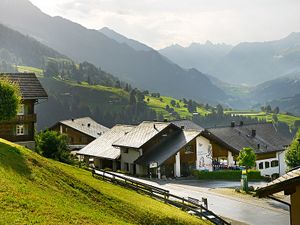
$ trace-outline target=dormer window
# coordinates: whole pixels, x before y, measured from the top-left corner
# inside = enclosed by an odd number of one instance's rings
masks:
[[[25,108],[24,104],[20,104],[19,107],[17,114],[18,115],[24,115],[25,111]]]

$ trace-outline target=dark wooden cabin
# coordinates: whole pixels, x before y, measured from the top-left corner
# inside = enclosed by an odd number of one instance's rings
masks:
[[[5,77],[15,83],[19,85],[22,97],[20,108],[17,115],[14,119],[8,121],[4,121],[0,122],[0,138],[1,138],[24,145],[30,148],[34,148],[34,137],[35,125],[37,121],[37,116],[34,109],[36,103],[41,99],[46,99],[48,98],[47,94],[34,73],[7,73],[5,74],[0,74],[0,78]]]

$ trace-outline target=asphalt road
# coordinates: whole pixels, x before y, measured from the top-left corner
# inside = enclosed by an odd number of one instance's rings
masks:
[[[238,221],[251,225],[289,225],[289,214],[288,207],[271,199],[261,199],[253,198],[253,200],[249,200],[240,199],[215,193],[211,191],[211,188],[226,187],[232,187],[239,186],[239,182],[221,181],[209,181],[187,180],[169,180],[165,181],[159,180],[147,180],[129,177],[130,178],[169,190],[173,194],[183,197],[191,197],[199,199],[204,197],[208,199],[208,208],[218,215]],[[265,184],[261,182],[249,184],[255,186],[260,186]]]

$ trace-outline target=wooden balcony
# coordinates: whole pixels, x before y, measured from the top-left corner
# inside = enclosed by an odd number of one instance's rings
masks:
[[[2,123],[14,123],[12,124],[21,123],[36,123],[37,119],[37,118],[36,114],[31,114],[27,115],[19,115],[15,118],[11,120],[7,121],[3,121]]]

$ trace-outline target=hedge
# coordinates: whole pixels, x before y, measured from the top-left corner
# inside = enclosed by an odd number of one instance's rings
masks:
[[[242,171],[243,170],[218,170],[210,172],[208,171],[202,171],[194,170],[193,172],[193,176],[199,179],[212,180],[239,180],[241,179]],[[260,171],[254,170],[249,170],[248,173],[248,180],[262,180],[263,178],[260,173]]]

